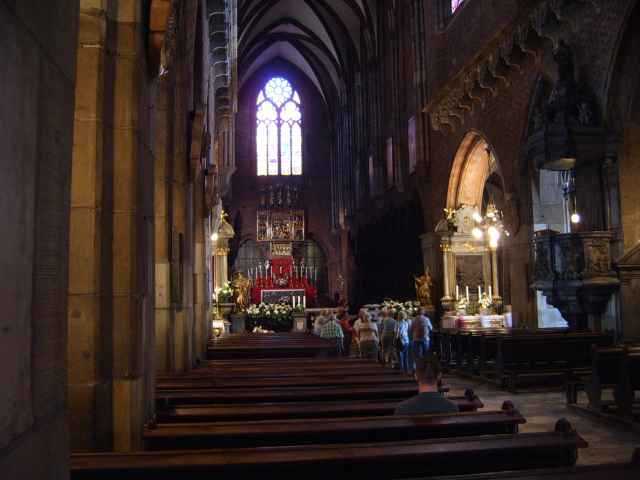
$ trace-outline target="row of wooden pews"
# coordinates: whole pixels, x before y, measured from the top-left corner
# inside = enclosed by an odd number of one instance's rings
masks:
[[[228,335],[210,340],[208,347],[208,359],[237,359],[260,358],[272,358],[313,357],[335,353],[336,348],[334,343],[309,333],[300,332],[298,333],[285,333],[246,335],[239,334]]]
[[[640,345],[619,345],[608,347],[601,347],[593,346],[592,351],[592,367],[588,375],[576,376],[567,384],[567,403],[572,404],[578,403],[578,391],[584,389],[587,394],[589,402],[588,408],[597,413],[612,413],[636,422],[640,415],[640,401],[636,399],[636,394],[640,389]],[[605,399],[605,393],[610,392],[609,399]]]
[[[565,384],[569,379],[589,373],[592,365],[591,353],[593,344],[601,348],[613,345],[613,337],[610,333],[576,332],[554,329],[522,330],[515,329],[477,330],[451,330],[436,331],[434,344],[445,366],[463,374],[477,377],[505,388],[514,394],[522,384],[547,384],[555,379],[560,384]]]
[[[470,475],[544,468],[553,469],[554,474],[568,474],[573,471],[579,449],[587,445],[566,420],[559,420],[553,432],[519,434],[519,427],[526,421],[509,401],[498,411],[484,411],[482,403],[472,392],[448,393],[448,397],[458,404],[462,412],[454,415],[392,416],[396,405],[417,392],[415,382],[400,372],[388,370],[376,363],[357,359],[301,358],[295,355],[288,358],[261,358],[253,356],[242,360],[213,359],[204,367],[182,375],[159,377],[157,385],[158,422],[145,429],[146,452],[126,454],[80,454],[72,456],[72,480],[209,479],[213,476],[263,479],[282,476],[310,479],[361,478],[407,478]],[[609,480],[628,478],[612,474]],[[291,339],[299,347],[299,336]],[[278,342],[286,342],[286,337],[281,335]],[[235,343],[244,348],[237,337]]]

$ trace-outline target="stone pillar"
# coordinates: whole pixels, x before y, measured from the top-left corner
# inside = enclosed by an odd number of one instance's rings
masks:
[[[228,280],[228,259],[229,249],[228,244],[230,239],[234,237],[235,233],[231,225],[225,220],[226,214],[222,213],[218,226],[213,235],[214,273],[214,291],[222,287]]]
[[[173,96],[173,88],[172,75],[168,74],[158,80],[156,92],[155,113],[155,145],[154,152],[155,158],[154,181],[154,223],[155,239],[154,243],[155,257],[155,327],[156,351],[155,362],[157,371],[166,373],[172,371],[173,345],[172,329],[174,313],[171,304],[170,252],[171,226],[171,173],[173,153],[173,130],[174,110],[170,100]]]
[[[108,112],[105,107],[112,92],[113,70],[106,56],[108,22],[106,8],[102,10],[91,8],[91,1],[80,1],[80,34],[77,53],[76,95],[69,240],[68,334],[68,405],[72,450],[91,450],[110,449],[112,445],[111,431],[112,413],[110,366],[109,353],[111,349],[111,320],[103,296],[110,290],[103,277],[101,261],[104,252],[106,259],[109,248],[101,239],[109,233],[108,223],[102,214],[103,202],[103,187],[111,184],[105,173],[107,141],[102,131]],[[101,363],[103,355],[106,365]]]
[[[112,192],[106,191],[108,201],[103,203],[102,213],[111,224],[110,244],[104,246],[112,251],[112,271],[106,273],[111,282],[110,312],[113,322],[113,365],[112,369],[113,447],[114,451],[129,451],[142,449],[142,430],[146,419],[145,376],[151,373],[149,366],[144,363],[144,345],[150,340],[147,336],[150,329],[145,324],[145,286],[142,282],[146,262],[151,261],[152,253],[146,251],[140,239],[144,237],[144,192],[146,188],[153,189],[152,185],[141,181],[142,167],[149,159],[147,112],[149,86],[147,82],[146,55],[144,37],[146,33],[142,3],[125,0],[114,0],[108,13],[110,24],[108,28],[114,35],[111,41],[113,50],[107,52],[113,67],[113,108],[111,121],[102,127],[104,134],[112,146],[112,157],[108,159],[112,173]]]
[[[445,310],[451,309],[453,299],[451,295],[451,289],[452,281],[455,285],[455,258],[452,253],[450,239],[443,237],[441,241],[441,246],[443,254],[443,296],[441,300],[442,305]]]
[[[148,96],[151,87],[147,82],[146,59],[143,37],[145,32],[141,3],[122,0],[103,1],[103,9],[96,9],[94,1],[82,0],[81,5],[81,34],[79,38],[76,100],[75,146],[73,164],[69,275],[69,336],[68,361],[71,368],[69,374],[69,402],[73,448],[85,450],[104,449],[129,451],[141,448],[143,423],[153,414],[148,377],[152,375],[147,350],[153,342],[149,271],[153,253],[149,250],[150,222],[146,221],[153,198],[152,185],[141,180],[152,175],[151,149],[149,145]]]
[[[193,266],[194,307],[195,323],[195,357],[203,362],[206,358],[207,346],[209,334],[209,317],[210,301],[208,293],[208,286],[206,254],[206,234],[208,230],[206,227],[204,197],[204,174],[201,172],[198,177],[194,191],[194,199],[195,213],[194,217],[195,237],[195,244]]]
[[[498,271],[497,252],[497,248],[490,247],[491,265],[491,274],[493,293],[493,299],[495,304],[501,304],[502,300],[500,293],[499,284]]]

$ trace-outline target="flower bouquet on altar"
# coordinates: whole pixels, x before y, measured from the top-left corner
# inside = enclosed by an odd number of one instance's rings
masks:
[[[403,311],[410,317],[414,316],[418,313],[419,307],[419,302],[415,301],[408,301],[402,302],[390,299],[385,299],[382,304],[382,308],[386,308],[389,312],[393,314],[397,314]]]
[[[284,303],[270,304],[261,303],[257,305],[255,304],[250,305],[247,310],[248,320],[248,327],[251,332],[255,327],[259,327],[264,330],[269,330],[277,332],[291,331],[293,324],[293,314],[294,310],[292,306]]]
[[[469,302],[466,297],[462,296],[460,297],[459,297],[455,303],[455,309],[457,314],[460,315],[466,315],[467,311],[469,307]]]
[[[492,298],[487,295],[487,293],[483,293],[479,301],[480,313],[482,315],[490,315],[492,312],[493,302]]]

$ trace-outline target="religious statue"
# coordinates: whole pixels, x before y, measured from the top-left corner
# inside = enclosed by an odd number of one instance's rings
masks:
[[[233,283],[234,288],[236,292],[236,303],[238,307],[242,310],[246,309],[250,302],[250,296],[251,280],[240,272],[237,272],[234,278]]]
[[[416,291],[417,298],[422,306],[432,306],[431,293],[431,289],[433,282],[429,270],[427,270],[424,275],[418,277],[414,277],[414,283]]]

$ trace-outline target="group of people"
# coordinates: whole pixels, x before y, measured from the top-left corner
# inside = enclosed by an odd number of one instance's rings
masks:
[[[338,354],[371,359],[378,359],[387,365],[400,368],[408,373],[414,372],[416,359],[425,357],[430,348],[430,337],[433,327],[424,309],[420,309],[414,317],[410,318],[406,311],[391,312],[384,307],[378,316],[374,316],[364,308],[360,310],[355,321],[350,318],[346,310],[341,310],[337,313],[321,312],[315,320],[313,330],[316,335],[336,342]]]
[[[347,355],[379,360],[390,366],[397,366],[406,372],[414,375],[418,385],[418,394],[398,404],[395,410],[395,415],[413,415],[458,412],[458,406],[440,394],[439,387],[442,376],[437,356],[430,352],[430,339],[433,326],[424,309],[420,309],[414,317],[410,318],[406,311],[393,313],[383,308],[378,318],[373,317],[365,308],[360,310],[356,319],[352,320],[344,309],[336,313],[322,312],[314,319],[313,330],[316,335],[336,342],[336,349],[339,355]]]

